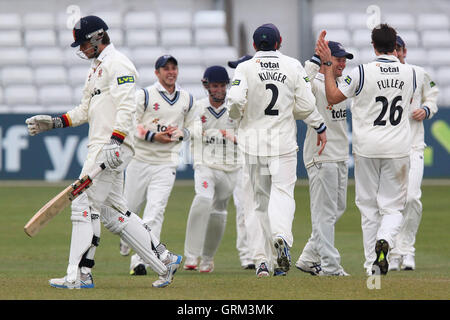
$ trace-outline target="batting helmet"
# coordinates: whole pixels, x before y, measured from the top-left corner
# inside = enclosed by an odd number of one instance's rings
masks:
[[[76,47],[80,45],[86,41],[98,40],[98,36],[96,40],[93,36],[101,35],[100,40],[104,31],[108,30],[107,24],[100,18],[96,16],[87,16],[81,18],[75,25],[73,29],[73,33],[74,41],[71,45],[71,47]]]
[[[227,85],[230,81],[228,74],[225,68],[221,66],[211,66],[206,69],[202,80],[203,85],[207,85],[209,83],[227,83]]]

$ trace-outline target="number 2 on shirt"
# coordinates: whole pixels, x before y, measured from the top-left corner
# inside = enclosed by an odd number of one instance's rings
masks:
[[[276,85],[274,84],[269,83],[267,84],[266,85],[266,90],[271,90],[272,92],[272,98],[269,104],[264,111],[265,115],[276,116],[279,114],[279,110],[276,110],[272,109],[276,103],[278,96],[278,89]]]

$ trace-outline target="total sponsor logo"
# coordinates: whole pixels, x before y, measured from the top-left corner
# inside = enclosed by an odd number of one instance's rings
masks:
[[[279,63],[277,62],[272,62],[270,61],[264,62],[257,58],[256,63],[260,64],[261,68],[266,69],[279,69]]]
[[[336,121],[345,120],[347,115],[347,111],[346,109],[342,109],[336,110],[333,108],[334,106],[330,104],[325,108],[331,112],[331,117],[333,121]]]
[[[383,73],[388,73],[390,74],[395,73],[399,73],[399,69],[398,65],[397,67],[386,66],[388,67],[382,65],[378,63],[375,65],[380,68],[380,72]]]

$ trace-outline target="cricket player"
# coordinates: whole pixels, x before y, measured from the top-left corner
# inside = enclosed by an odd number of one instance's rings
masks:
[[[348,137],[346,101],[336,104],[329,104],[326,97],[324,78],[325,66],[315,54],[310,60],[305,62],[305,69],[310,79],[318,110],[325,120],[327,127],[327,146],[320,156],[317,152],[319,148],[316,144],[316,134],[314,128],[308,127],[304,143],[303,158],[309,181],[312,233],[296,264],[297,268],[312,275],[331,275],[344,276],[348,275],[340,264],[340,255],[334,244],[335,232],[335,224],[345,211],[346,207],[348,172]],[[347,59],[353,59],[353,54],[347,52],[342,44],[332,41],[327,41],[330,48],[333,76],[337,83],[343,82],[342,75],[345,68]]]
[[[193,124],[194,132],[191,146],[194,162],[195,196],[191,206],[186,227],[185,250],[186,257],[184,269],[189,270],[197,270],[197,265],[200,272],[212,272],[214,268],[214,256],[222,239],[226,225],[228,203],[235,188],[242,163],[235,135],[235,122],[228,117],[228,112],[224,104],[227,90],[230,80],[226,69],[221,66],[211,66],[205,70],[202,82],[209,96],[198,101],[196,105],[196,116]]]
[[[409,116],[412,140],[412,146],[410,156],[410,165],[406,207],[403,213],[403,219],[400,230],[395,240],[395,247],[391,252],[389,258],[389,270],[415,270],[415,250],[414,246],[417,232],[422,217],[421,188],[424,166],[424,150],[426,145],[424,141],[424,130],[423,121],[432,118],[438,110],[437,103],[437,98],[439,91],[438,87],[427,72],[421,67],[413,65],[413,67],[416,72],[417,89],[415,93]],[[401,37],[397,35],[396,49],[398,57],[401,63],[405,63],[407,52],[405,43]]]
[[[253,58],[242,63],[237,66],[227,99],[230,118],[239,121],[238,135],[240,148],[245,156],[245,164],[248,168],[254,195],[254,209],[263,229],[266,247],[270,247],[271,256],[259,248],[256,254],[257,277],[267,277],[272,269],[274,275],[286,275],[290,267],[290,255],[289,250],[293,243],[292,226],[295,210],[294,189],[297,178],[296,173],[298,147],[296,139],[297,129],[295,119],[306,119],[309,115],[311,123],[318,131],[318,142],[325,148],[326,138],[324,119],[316,110],[315,101],[307,75],[299,61],[284,55],[279,50],[282,39],[278,30],[273,24],[264,24],[256,29],[253,35],[253,45],[256,51]],[[314,119],[310,116],[314,111],[316,115]]]
[[[50,279],[50,286],[58,288],[94,288],[91,269],[94,265],[94,254],[100,239],[100,218],[106,228],[119,236],[145,260],[159,275],[159,279],[153,283],[153,287],[165,287],[172,282],[173,276],[181,262],[182,257],[171,253],[156,238],[145,223],[135,214],[130,212],[123,196],[123,172],[134,153],[134,138],[136,105],[135,98],[135,84],[138,74],[132,62],[125,56],[114,48],[107,33],[108,27],[101,18],[94,16],[87,16],[80,19],[73,29],[74,41],[72,47],[80,47],[79,56],[91,60],[91,66],[86,80],[80,105],[61,116],[55,117],[44,115],[37,115],[26,120],[30,136],[52,129],[89,124],[89,134],[88,153],[81,172],[80,177],[88,174],[103,162],[107,168],[97,176],[88,190],[73,201],[71,209],[72,234],[67,275],[62,278]]]
[[[189,139],[190,134],[187,128],[193,120],[193,114],[192,110],[194,103],[193,96],[177,85],[178,65],[176,58],[170,55],[163,55],[155,61],[155,73],[158,79],[153,85],[138,90],[136,94],[136,116],[137,122],[135,154],[127,168],[126,173],[124,194],[131,211],[139,213],[146,201],[142,219],[150,228],[155,239],[160,239],[166,205],[174,184],[182,141]],[[136,253],[131,257],[130,268],[130,275],[145,275],[148,265],[140,254]]]
[[[371,38],[377,58],[372,62],[360,65],[349,73],[338,88],[333,73],[330,47],[325,40],[326,31],[322,31],[317,44],[318,53],[325,67],[325,80],[326,96],[329,103],[334,105],[352,97],[353,101],[351,106],[353,131],[352,136],[353,150],[355,162],[355,180],[356,204],[360,210],[363,236],[365,259],[364,267],[369,275],[373,273],[385,275],[388,271],[388,254],[400,229],[406,201],[409,169],[409,156],[411,148],[409,117],[410,106],[416,86],[416,73],[412,67],[401,63],[395,55],[396,30],[387,24],[381,24],[372,30]]]
[[[258,236],[262,237],[262,231],[259,227],[259,221],[255,220],[255,215],[252,209],[253,197],[251,192],[251,188],[248,171],[246,167],[242,166],[241,171],[238,175],[236,186],[233,192],[233,198],[236,209],[236,247],[238,251],[242,268],[251,270],[255,269],[254,247],[258,242]],[[237,60],[228,62],[228,67],[235,69],[239,64],[252,58],[250,55],[244,55]]]

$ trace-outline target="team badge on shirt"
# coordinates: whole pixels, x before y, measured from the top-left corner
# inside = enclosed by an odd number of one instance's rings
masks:
[[[240,84],[240,80],[235,80],[232,82],[232,86],[236,86],[234,85],[238,86]]]
[[[350,85],[352,80],[353,79],[349,76],[348,76],[343,80],[349,85]]]

